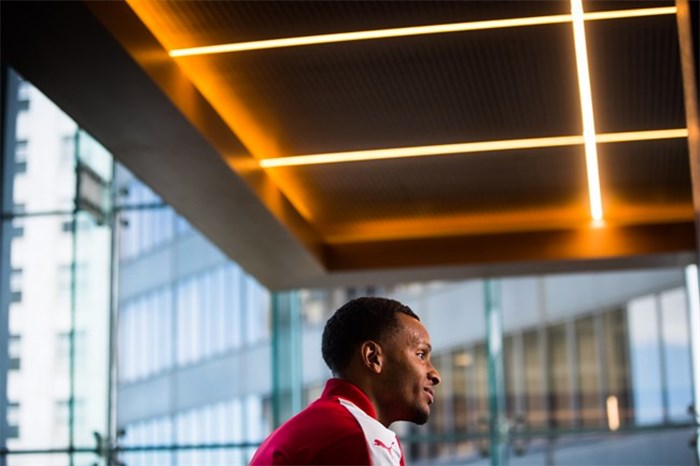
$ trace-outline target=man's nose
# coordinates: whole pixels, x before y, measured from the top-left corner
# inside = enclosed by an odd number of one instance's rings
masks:
[[[440,384],[441,380],[440,376],[437,370],[433,367],[432,367],[430,372],[428,374],[429,379],[430,379],[434,386]]]

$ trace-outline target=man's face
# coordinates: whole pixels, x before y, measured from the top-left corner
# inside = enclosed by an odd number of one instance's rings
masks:
[[[426,328],[416,318],[400,313],[396,315],[400,325],[400,330],[390,337],[382,344],[385,354],[385,365],[383,371],[383,389],[382,411],[387,413],[392,422],[398,420],[410,421],[419,424],[423,424],[428,420],[430,413],[430,406],[433,402],[435,385],[440,383],[439,374],[430,362],[431,350],[430,338]]]

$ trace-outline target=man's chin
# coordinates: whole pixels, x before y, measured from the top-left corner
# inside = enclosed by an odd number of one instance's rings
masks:
[[[414,424],[421,425],[425,424],[428,420],[430,416],[430,412],[429,408],[426,410],[421,410],[415,413],[414,417],[412,421]]]

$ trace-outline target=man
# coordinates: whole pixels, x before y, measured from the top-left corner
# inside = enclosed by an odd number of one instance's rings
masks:
[[[261,445],[251,461],[252,466],[271,465],[405,465],[403,454],[397,437],[387,426],[398,420],[424,424],[428,419],[434,396],[434,387],[440,383],[439,374],[430,362],[431,345],[429,335],[416,314],[408,307],[394,300],[383,298],[365,297],[354,299],[343,306],[327,321],[322,338],[322,355],[335,377],[328,381],[321,397],[275,431]]]

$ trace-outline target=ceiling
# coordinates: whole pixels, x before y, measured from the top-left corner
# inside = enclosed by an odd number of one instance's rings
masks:
[[[139,176],[223,250],[271,289],[294,287],[656,265],[676,265],[692,258],[696,241],[688,130],[676,14],[656,8],[675,8],[674,1],[585,2],[585,30],[599,174],[588,175],[576,50],[569,1],[439,1],[373,2],[163,1],[128,0],[124,2],[3,3],[3,59],[40,87]],[[386,29],[391,37],[186,56],[170,56],[175,49],[314,36]],[[262,167],[261,160],[284,164],[299,155],[339,153],[340,162]],[[459,24],[458,32],[401,35],[404,27]],[[603,221],[595,221],[588,189],[599,179]],[[492,21],[539,17],[545,24],[509,27]],[[376,159],[378,149],[406,150],[397,157]],[[357,153],[369,160],[345,161]],[[631,17],[608,19],[622,11]]]

